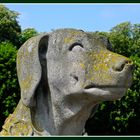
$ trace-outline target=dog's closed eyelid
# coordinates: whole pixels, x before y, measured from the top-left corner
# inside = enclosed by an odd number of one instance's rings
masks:
[[[75,48],[84,48],[82,44],[80,43],[74,43],[69,47],[69,51],[71,51]]]

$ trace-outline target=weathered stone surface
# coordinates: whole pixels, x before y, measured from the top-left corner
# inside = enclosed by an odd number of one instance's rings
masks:
[[[97,106],[101,102],[107,100],[115,100],[121,98],[124,94],[126,90],[130,87],[132,79],[132,62],[127,58],[118,54],[116,54],[108,50],[111,46],[107,40],[96,35],[79,30],[71,29],[60,29],[47,34],[43,34],[30,39],[22,46],[18,52],[17,61],[17,69],[19,82],[21,90],[21,99],[14,113],[7,118],[0,134],[3,135],[26,135],[30,136],[37,135],[81,135],[83,131],[85,124],[89,117],[93,116]]]

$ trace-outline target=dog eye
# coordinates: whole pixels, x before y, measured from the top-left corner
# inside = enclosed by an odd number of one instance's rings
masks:
[[[69,51],[75,50],[79,50],[83,49],[83,45],[79,43],[75,43],[73,44],[69,47]]]

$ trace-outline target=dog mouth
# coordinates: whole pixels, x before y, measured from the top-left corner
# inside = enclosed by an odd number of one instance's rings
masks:
[[[84,90],[88,90],[97,88],[100,89],[106,89],[104,88],[109,89],[107,88],[115,89],[116,87],[116,89],[120,88],[124,89],[125,88],[129,88],[129,86],[127,86],[119,85],[121,86],[117,85],[99,85],[91,84],[86,86],[85,86]]]
[[[85,86],[84,91],[83,89],[83,93],[86,93],[84,94],[95,96],[101,99],[106,100],[111,100],[118,99],[122,97],[129,87],[130,86],[122,85],[96,85],[93,84]]]

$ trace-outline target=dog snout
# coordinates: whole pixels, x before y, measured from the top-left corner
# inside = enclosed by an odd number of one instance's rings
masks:
[[[131,69],[132,72],[134,70],[134,66],[132,61],[128,59],[127,60],[125,59],[121,59],[121,60],[116,62],[113,66],[113,70],[117,72],[121,72],[126,69]]]

